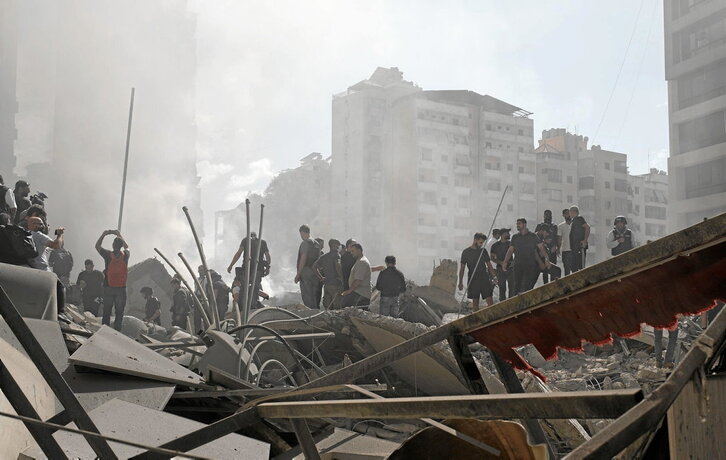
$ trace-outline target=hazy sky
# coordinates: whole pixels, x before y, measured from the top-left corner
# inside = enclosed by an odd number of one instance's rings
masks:
[[[235,207],[249,190],[262,191],[275,172],[297,166],[298,159],[315,150],[330,155],[332,95],[369,76],[377,66],[398,67],[407,79],[426,89],[466,89],[494,96],[534,113],[535,143],[543,128],[564,127],[588,137],[603,148],[627,153],[631,173],[645,173],[649,166],[665,169],[668,148],[666,84],[664,80],[662,0],[556,1],[531,0],[503,1],[370,1],[241,2],[234,0],[194,1],[193,8],[198,14],[199,171],[203,179],[203,196],[208,235],[212,232],[213,211]]]

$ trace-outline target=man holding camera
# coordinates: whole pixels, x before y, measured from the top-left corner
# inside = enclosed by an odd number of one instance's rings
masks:
[[[28,229],[31,233],[38,255],[28,260],[28,264],[33,268],[46,271],[49,271],[48,255],[50,249],[57,249],[63,247],[63,240],[64,228],[59,228],[55,230],[56,239],[52,239],[43,233],[44,223],[40,217],[30,217],[28,220]]]
[[[126,285],[128,274],[128,264],[130,253],[128,246],[118,230],[105,230],[96,243],[95,248],[105,261],[104,303],[102,324],[110,326],[111,311],[114,310],[115,317],[114,326],[116,330],[120,331],[123,323],[123,315],[127,298]],[[115,235],[116,237],[112,244],[112,251],[102,247],[103,239],[109,235]]]

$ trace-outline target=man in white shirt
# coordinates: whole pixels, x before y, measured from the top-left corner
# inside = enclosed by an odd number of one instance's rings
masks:
[[[53,240],[41,231],[44,226],[43,220],[38,217],[30,217],[28,220],[28,226],[37,250],[38,256],[28,260],[28,264],[33,268],[46,271],[50,271],[48,261],[48,256],[51,249],[57,249],[63,247],[63,240],[64,228],[60,228],[55,231],[56,238]]]
[[[558,224],[558,252],[561,251],[561,257],[564,269],[564,276],[571,274],[571,253],[570,240],[571,218],[569,213],[569,209],[563,209],[562,214],[564,221]]]
[[[351,244],[350,252],[356,259],[349,276],[349,289],[341,293],[343,306],[355,306],[360,307],[369,305],[372,291],[371,286],[371,267],[369,261],[363,254],[362,246],[358,243]]]

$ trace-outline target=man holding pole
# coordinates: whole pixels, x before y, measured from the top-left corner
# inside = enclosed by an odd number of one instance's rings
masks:
[[[475,233],[471,246],[464,249],[461,256],[461,261],[459,273],[459,290],[464,290],[463,277],[465,268],[468,268],[468,273],[467,292],[468,298],[472,300],[472,307],[473,311],[479,310],[479,301],[482,297],[488,306],[493,305],[493,287],[489,277],[496,279],[496,273],[492,267],[489,255],[484,246],[487,237],[482,233]]]
[[[127,298],[126,285],[128,274],[128,264],[130,253],[128,246],[121,234],[118,230],[105,230],[96,243],[95,248],[105,261],[105,266],[104,275],[105,279],[104,286],[104,306],[103,311],[102,324],[110,326],[111,310],[115,310],[114,328],[119,331],[121,330],[123,321],[123,315]],[[115,235],[116,237],[112,244],[112,250],[110,251],[102,247],[104,238],[109,235]]]

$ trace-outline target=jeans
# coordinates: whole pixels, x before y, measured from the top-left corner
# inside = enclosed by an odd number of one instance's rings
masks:
[[[389,317],[398,318],[400,313],[399,308],[399,300],[398,296],[390,296],[392,297],[384,296],[380,296],[380,315],[391,316]]]
[[[662,341],[664,329],[654,329],[655,355],[657,364],[660,366],[664,363],[669,364],[673,364],[679,329],[678,325],[674,331],[668,331],[668,342],[664,359],[662,355]]]
[[[370,303],[370,298],[367,298],[361,295],[356,292],[352,292],[347,295],[342,297],[342,306],[347,307],[360,307],[365,306],[367,307]]]
[[[122,329],[123,317],[127,296],[126,291],[126,287],[110,287],[106,286],[104,289],[104,302],[102,324],[110,326],[110,320],[112,309],[114,310],[115,319],[114,322],[114,327],[118,332]]]
[[[328,309],[339,309],[341,304],[341,299],[340,294],[342,291],[342,285],[324,285],[323,308]]]
[[[515,287],[514,292],[510,293],[510,296],[516,295],[528,291],[532,289],[536,283],[539,276],[540,271],[538,266],[519,263],[515,261],[514,272]]]
[[[506,273],[502,270],[501,266],[497,266],[497,277],[498,283],[499,301],[503,301],[507,299],[507,285],[509,288],[510,297],[513,293],[515,288],[514,283],[514,269],[509,269]]]
[[[321,282],[311,267],[304,267],[301,274],[300,285],[300,290],[303,304],[309,308],[315,309],[319,308],[318,288]]]
[[[572,272],[571,251],[564,251],[561,253],[561,257],[563,265],[564,270],[563,271],[563,276],[567,276],[568,275]]]
[[[581,248],[577,250],[572,250],[570,255],[571,263],[571,269],[573,273],[579,271],[585,267],[586,259],[586,248]]]
[[[83,302],[83,307],[84,311],[91,312],[96,318],[99,314],[100,305],[102,305],[102,301],[101,296],[96,297],[91,296],[87,297],[83,297],[82,304]]]

